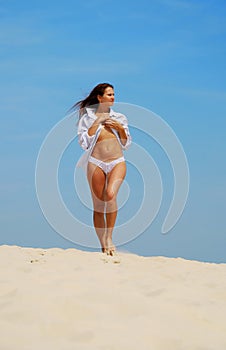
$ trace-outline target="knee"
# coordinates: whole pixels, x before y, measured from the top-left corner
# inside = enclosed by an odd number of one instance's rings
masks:
[[[97,216],[103,215],[105,207],[105,202],[101,200],[95,200],[93,204],[94,212]]]
[[[115,199],[115,195],[114,191],[110,188],[107,188],[105,193],[105,197],[106,201],[111,201]]]

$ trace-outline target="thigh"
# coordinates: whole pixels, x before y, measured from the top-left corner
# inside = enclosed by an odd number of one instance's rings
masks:
[[[92,163],[88,163],[87,170],[87,177],[91,191],[94,200],[96,196],[98,198],[96,199],[103,200],[104,198],[104,193],[106,180],[106,176],[102,169]]]
[[[108,175],[107,180],[107,188],[109,192],[113,191],[116,196],[117,194],[119,189],[125,177],[126,173],[126,164],[125,162],[121,162],[115,165],[115,166],[112,170]]]

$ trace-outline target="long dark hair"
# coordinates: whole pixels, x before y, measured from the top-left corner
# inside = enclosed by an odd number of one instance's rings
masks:
[[[86,98],[77,102],[72,106],[71,110],[75,110],[78,109],[79,111],[79,116],[81,117],[84,113],[84,108],[92,105],[93,106],[97,108],[99,101],[97,97],[98,95],[103,96],[106,88],[110,87],[113,89],[114,89],[113,85],[109,83],[101,83],[97,85],[96,85],[90,93]]]

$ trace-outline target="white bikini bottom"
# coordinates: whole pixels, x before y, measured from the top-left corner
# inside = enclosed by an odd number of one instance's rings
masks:
[[[96,165],[103,170],[104,173],[107,174],[115,167],[115,165],[121,162],[124,162],[125,160],[124,156],[121,157],[109,162],[105,162],[96,158],[90,156],[88,161]]]

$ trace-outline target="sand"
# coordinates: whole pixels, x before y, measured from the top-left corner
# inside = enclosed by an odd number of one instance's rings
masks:
[[[98,252],[91,253],[72,249],[65,250],[57,248],[48,249],[26,248],[5,245],[0,247],[0,350],[128,350],[226,350],[226,264],[216,264],[185,260],[181,258],[143,257],[127,253],[119,253],[115,259]]]

